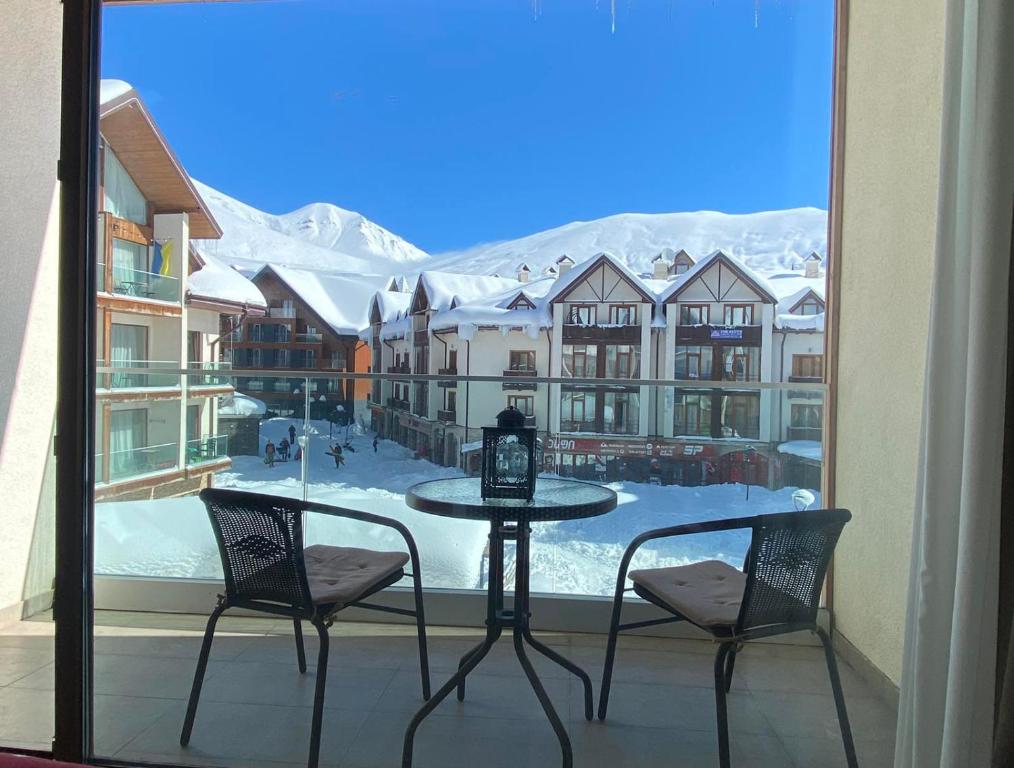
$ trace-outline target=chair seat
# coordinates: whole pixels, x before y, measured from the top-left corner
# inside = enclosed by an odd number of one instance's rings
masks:
[[[698,626],[714,629],[732,627],[737,622],[746,584],[746,574],[724,562],[713,560],[708,560],[684,566],[637,570],[629,573],[629,577],[638,588],[649,593],[676,612]]]
[[[402,552],[389,552],[323,545],[312,545],[304,548],[304,559],[308,583],[314,604],[332,604],[337,608],[348,605],[400,572],[409,559],[409,555]]]

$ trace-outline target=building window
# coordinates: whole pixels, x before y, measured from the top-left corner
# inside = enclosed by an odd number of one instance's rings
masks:
[[[603,432],[611,434],[637,434],[639,427],[639,395],[635,392],[607,392],[604,396]]]
[[[457,394],[455,390],[451,389],[446,390],[446,410],[447,410],[453,413],[456,412],[456,398]]]
[[[806,316],[810,316],[823,313],[825,310],[823,303],[815,298],[811,297],[808,298],[797,306],[795,313]]]
[[[725,437],[755,439],[759,439],[760,409],[760,402],[759,393],[735,393],[721,396],[721,436]]]
[[[597,378],[597,345],[563,345],[562,356],[563,376],[578,378]]]
[[[110,330],[110,365],[114,368],[135,368],[148,367],[148,328],[144,326],[112,323]],[[142,387],[149,383],[146,374],[126,373],[114,373],[111,377],[111,386],[117,388]]]
[[[712,368],[713,350],[711,346],[686,346],[682,345],[675,348],[675,357],[674,378],[679,379],[712,379]]]
[[[516,371],[534,372],[536,369],[536,355],[535,351],[519,350],[511,350],[509,353],[509,370]]]
[[[570,305],[566,323],[572,325],[595,325],[597,321],[596,318],[596,305]]]
[[[722,364],[722,379],[728,381],[759,381],[760,348],[756,347],[730,346],[719,347]]]
[[[706,304],[688,304],[680,306],[680,325],[706,325],[710,323],[710,306]]]
[[[330,360],[330,368],[337,370],[345,370],[346,368],[347,357],[345,348],[331,351]]]
[[[203,355],[202,334],[198,331],[188,331],[187,338],[188,338],[187,357],[189,363],[198,363],[202,362]]]
[[[724,324],[729,326],[754,325],[754,306],[751,304],[727,304],[724,308]]]
[[[561,397],[561,432],[595,432],[596,392],[585,392],[563,391]]]
[[[792,377],[796,378],[815,379],[820,380],[823,376],[823,355],[815,354],[794,354],[792,357]]]
[[[677,262],[674,267],[674,274],[677,276],[681,275],[689,271],[690,265],[685,262]]]
[[[560,463],[559,472],[561,476],[568,477],[573,477],[586,480],[595,480],[599,471],[597,467],[602,464],[596,455],[592,455],[580,454],[576,455],[570,454],[563,454],[560,459]]]
[[[107,145],[103,152],[103,175],[104,209],[116,217],[144,225],[148,222],[147,200],[111,149]]]
[[[640,372],[640,347],[636,345],[606,345],[606,369],[605,374],[606,378],[623,379],[630,379],[639,378]]]
[[[534,397],[529,395],[511,395],[507,397],[507,406],[512,406],[522,413],[527,417],[534,416]]]
[[[822,405],[806,404],[791,404],[789,440],[810,440],[821,441],[822,421],[823,410]]]
[[[711,408],[712,396],[708,394],[676,394],[674,408],[674,436],[711,436]]]
[[[636,325],[638,321],[637,318],[637,304],[627,304],[623,305],[609,305],[609,323],[615,325]]]

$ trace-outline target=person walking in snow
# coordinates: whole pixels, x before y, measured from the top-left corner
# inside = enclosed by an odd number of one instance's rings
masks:
[[[296,443],[296,430],[294,425],[290,424],[288,428],[289,438],[289,444],[292,445]]]
[[[379,438],[375,436],[372,443],[373,448],[375,453],[378,453]]]
[[[341,448],[336,442],[326,454],[333,456],[335,462],[336,470],[341,468],[344,463],[344,459]]]
[[[274,443],[269,440],[268,441],[265,448],[265,462],[270,467],[274,466],[276,450]]]

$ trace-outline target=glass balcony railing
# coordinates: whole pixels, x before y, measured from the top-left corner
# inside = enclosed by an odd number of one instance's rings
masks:
[[[206,374],[231,383],[235,390],[190,399],[185,420],[179,410],[148,417],[147,434],[163,434],[167,426],[203,437],[186,441],[183,469],[216,472],[212,485],[285,495],[397,517],[408,525],[419,545],[424,585],[432,588],[477,589],[485,586],[487,524],[439,518],[406,509],[404,495],[410,486],[422,480],[475,475],[480,469],[482,431],[507,404],[518,408],[537,431],[539,475],[606,483],[619,492],[619,508],[598,518],[533,526],[532,588],[546,593],[606,596],[614,589],[618,555],[634,536],[648,529],[689,522],[797,509],[799,504],[821,505],[824,384],[671,380],[600,380],[541,377],[530,371],[531,389],[504,389],[524,378],[512,375],[456,375],[454,389],[436,386],[450,374],[326,374],[272,376],[264,370],[230,371],[224,367]],[[99,478],[108,464],[108,483],[151,476],[144,500],[120,506],[100,485],[96,504],[96,571],[163,577],[218,578],[216,548],[204,509],[195,495],[160,500],[158,469],[177,467],[176,443],[100,455]],[[741,565],[748,541],[736,532],[660,541],[645,547],[634,567],[669,565],[710,558]],[[306,531],[307,542],[395,549],[399,542],[370,538],[377,534],[357,524],[310,515]],[[144,553],[118,547],[126,530]],[[213,463],[228,456],[228,469]],[[209,407],[210,396],[218,397],[218,407]]]
[[[188,375],[188,380],[190,388],[201,387],[218,387],[232,385],[232,364],[228,362],[208,361],[206,362],[192,362],[188,364],[188,369],[193,372]]]
[[[188,465],[198,464],[228,458],[228,435],[212,435],[188,440],[186,444],[186,461]]]
[[[108,482],[115,483],[154,473],[175,469],[178,465],[178,443],[170,442],[161,444],[115,450],[111,450],[108,454],[97,457],[102,466],[108,468]]]
[[[175,277],[114,265],[112,273],[111,293],[134,298],[179,303],[181,299],[179,280]]]
[[[171,361],[134,360],[116,360],[112,367],[117,368],[130,369],[126,371],[117,371],[99,374],[97,378],[97,388],[113,391],[118,390],[161,388],[180,388],[179,362]],[[98,361],[97,366],[103,366],[104,362]],[[136,369],[146,369],[141,371]]]

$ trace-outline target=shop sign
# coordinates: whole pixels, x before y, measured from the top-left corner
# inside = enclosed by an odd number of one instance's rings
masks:
[[[656,457],[663,458],[686,457],[702,457],[713,452],[711,448],[701,444],[687,444],[680,442],[622,441],[587,438],[550,437],[546,440],[546,450],[590,455],[614,457]]]
[[[741,340],[743,337],[743,328],[712,327],[710,331],[710,338],[718,340]]]

